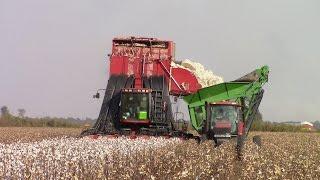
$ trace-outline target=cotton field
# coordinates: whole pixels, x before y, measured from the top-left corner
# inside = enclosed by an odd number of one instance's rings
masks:
[[[80,177],[84,178],[91,174],[100,177],[102,177],[106,164],[105,157],[112,158],[111,154],[115,153],[122,156],[129,156],[136,152],[148,149],[155,150],[171,144],[177,144],[181,141],[177,139],[152,138],[148,139],[137,139],[133,140],[125,137],[115,138],[110,139],[106,138],[93,139],[89,138],[71,138],[61,137],[63,138],[58,138],[29,143],[0,144],[0,168],[0,176],[5,177],[13,177],[22,178],[26,177],[35,178],[55,179],[57,178]]]
[[[206,142],[199,145],[196,141],[192,140],[185,141],[174,138],[167,139],[158,137],[132,139],[124,137],[114,138],[101,137],[97,139],[87,138],[77,138],[69,129],[55,129],[41,133],[45,138],[36,141],[32,140],[32,129],[28,129],[29,133],[25,133],[25,140],[21,142],[17,140],[5,141],[0,137],[0,179],[198,179],[304,179],[320,179],[320,135],[316,133],[252,133],[262,135],[262,146],[260,147],[248,140],[244,148],[242,161],[238,161],[234,152],[234,146],[233,142],[226,143],[214,149],[212,142]],[[24,131],[24,128],[0,128],[0,136],[2,137],[16,131]],[[59,136],[53,131],[59,131],[66,136]]]
[[[21,128],[13,127],[0,127],[0,143],[4,143],[23,142],[30,142],[53,138],[66,136],[70,137],[74,137],[78,136],[81,132],[83,130],[76,128],[56,128],[36,127],[25,127]]]

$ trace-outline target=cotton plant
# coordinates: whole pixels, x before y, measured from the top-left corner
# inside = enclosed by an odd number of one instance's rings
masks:
[[[11,177],[24,179],[25,178],[45,178],[54,179],[58,177],[59,179],[69,177],[69,175],[76,177],[80,177],[84,175],[88,178],[88,173],[98,174],[104,171],[106,157],[111,156],[111,154],[116,153],[123,156],[142,151],[146,149],[153,149],[155,150],[168,145],[180,143],[181,140],[176,138],[167,139],[159,137],[152,137],[148,139],[139,138],[135,139],[131,139],[127,137],[111,138],[101,137],[97,139],[93,139],[89,137],[81,138],[74,138],[62,137],[34,142],[24,143],[19,142],[10,144],[0,144],[0,177],[7,178],[11,179]]]

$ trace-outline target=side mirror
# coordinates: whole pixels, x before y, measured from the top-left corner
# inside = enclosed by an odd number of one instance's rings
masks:
[[[98,91],[94,96],[93,94],[93,98],[95,98],[99,99],[100,97],[100,93]]]

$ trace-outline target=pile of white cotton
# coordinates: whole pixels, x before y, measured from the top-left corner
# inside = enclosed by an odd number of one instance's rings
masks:
[[[191,61],[192,60],[187,59],[182,61],[178,64],[173,62],[172,65],[174,67],[178,67],[182,68],[187,69],[193,73],[196,77],[197,78],[199,83],[202,87],[202,88],[214,85],[219,84],[224,82],[222,77],[216,75],[210,70],[205,69],[203,65],[199,63]]]

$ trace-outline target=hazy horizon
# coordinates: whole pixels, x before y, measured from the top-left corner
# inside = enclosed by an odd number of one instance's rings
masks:
[[[320,85],[316,81],[320,76],[318,69],[320,62],[320,53],[319,49],[320,37],[320,10],[320,2],[315,0],[306,1],[290,0],[278,1],[274,0],[268,1],[168,1],[91,1],[77,0],[65,1],[59,0],[51,1],[31,0],[27,1],[7,0],[0,0],[0,106],[6,105],[14,114],[19,107],[27,110],[26,115],[34,117],[48,116],[86,118],[84,117],[97,118],[102,101],[91,98],[97,89],[106,87],[109,67],[107,55],[110,51],[112,38],[119,36],[143,36],[171,40],[176,43],[176,60],[190,59],[201,63],[216,74],[223,77],[227,81],[233,80],[263,65],[270,65],[270,78],[265,87],[265,95],[260,107],[265,120],[272,121],[311,121],[320,120],[320,114],[317,109],[320,105],[320,100],[317,90]]]

